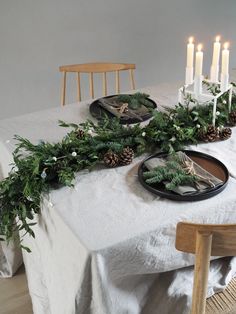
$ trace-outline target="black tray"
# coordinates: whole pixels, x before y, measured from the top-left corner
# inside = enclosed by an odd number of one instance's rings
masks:
[[[115,116],[104,108],[99,105],[99,98],[92,103],[91,104],[89,108],[91,115],[95,118],[99,120],[103,119],[106,115],[109,118],[114,118]],[[147,120],[151,118],[153,113],[149,112],[148,113],[142,116],[141,115],[142,121],[136,118],[124,119],[120,118],[120,123],[123,124],[130,124],[139,123]],[[151,99],[149,97],[148,99],[154,110],[157,106],[156,103]],[[110,95],[112,96],[102,97],[108,99],[115,96],[121,96],[119,95]]]
[[[209,189],[209,190],[190,195],[180,195],[172,191],[167,190],[164,185],[161,183],[153,185],[148,185],[144,180],[143,176],[143,172],[147,170],[144,163],[148,160],[155,157],[165,158],[167,155],[167,153],[159,153],[151,156],[145,159],[140,165],[138,171],[138,177],[140,182],[144,188],[155,194],[168,199],[179,201],[198,201],[207,199],[216,195],[225,189],[229,178],[229,174],[228,170],[224,164],[217,159],[207,154],[195,151],[188,150],[184,150],[188,157],[189,157],[196,162],[203,168],[215,176],[223,181],[223,184],[214,188]]]

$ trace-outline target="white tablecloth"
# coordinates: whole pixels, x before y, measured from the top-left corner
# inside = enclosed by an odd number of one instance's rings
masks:
[[[137,168],[141,158],[135,160],[132,165],[113,169],[101,169],[88,173],[84,171],[78,173],[74,189],[67,188],[51,191],[50,195],[45,195],[41,215],[37,217],[38,224],[35,228],[36,240],[25,237],[25,244],[31,247],[32,254],[24,253],[24,260],[35,314],[64,314],[79,313],[92,314],[187,313],[190,300],[192,282],[189,274],[190,270],[171,271],[194,264],[194,256],[176,251],[174,246],[176,225],[178,221],[190,221],[204,223],[236,223],[236,187],[234,158],[236,154],[236,129],[234,129],[232,138],[224,142],[200,145],[192,148],[204,151],[217,157],[228,166],[231,175],[228,186],[222,193],[210,199],[199,202],[175,202],[158,198],[142,188],[137,179]],[[83,122],[89,115],[88,102],[69,105],[64,108],[56,108],[0,121],[0,162],[2,175],[6,176],[14,147],[13,134],[18,134],[31,140],[36,143],[41,139],[56,142],[69,130],[58,127],[57,120],[61,119],[70,122]],[[230,264],[227,259],[225,269],[215,260],[210,278],[209,294],[225,285],[234,274],[234,261]],[[177,87],[173,85],[163,85],[145,89],[158,104],[158,106],[175,104]],[[182,289],[178,286],[182,283]],[[149,291],[155,291],[154,295]]]

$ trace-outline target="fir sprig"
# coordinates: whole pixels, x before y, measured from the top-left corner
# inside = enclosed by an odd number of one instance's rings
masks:
[[[144,93],[137,92],[137,93],[130,95],[127,94],[119,95],[117,99],[119,102],[128,103],[128,107],[131,109],[137,110],[139,108],[143,105],[144,106],[148,108],[152,108],[153,110],[153,106],[152,104],[148,99],[149,95]]]
[[[177,156],[176,156],[170,160],[166,161],[164,166],[158,166],[156,167],[152,170],[144,172],[143,175],[144,178],[146,183],[151,185],[159,183],[165,183],[165,187],[169,190],[174,190],[181,185],[193,184],[197,182],[197,177],[194,175],[190,174],[184,169],[182,164]]]

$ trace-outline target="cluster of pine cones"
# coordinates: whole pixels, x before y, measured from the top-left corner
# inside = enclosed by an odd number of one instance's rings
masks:
[[[103,159],[104,163],[107,167],[115,167],[119,165],[128,165],[131,163],[132,163],[134,156],[134,151],[129,147],[125,147],[120,154],[118,154],[110,150],[105,154]]]
[[[205,142],[213,142],[219,140],[225,140],[230,138],[232,133],[232,130],[228,127],[227,127],[220,129],[212,125],[209,125],[206,130],[200,130],[198,135],[199,139]]]

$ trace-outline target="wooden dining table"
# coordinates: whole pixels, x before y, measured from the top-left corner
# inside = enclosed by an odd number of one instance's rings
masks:
[[[197,145],[188,148],[208,153],[221,160],[229,169],[230,177],[228,185],[224,191],[215,197],[200,202],[179,202],[163,199],[144,189],[138,180],[137,171],[139,165],[145,156],[137,157],[131,165],[110,169],[99,167],[92,171],[82,170],[76,176],[74,188],[62,187],[42,196],[41,213],[34,218],[37,223],[34,227],[35,239],[26,235],[23,244],[31,248],[32,253],[23,252],[29,290],[35,314],[69,314],[73,313],[86,314],[115,314],[188,313],[191,297],[193,255],[179,252],[175,248],[175,240],[176,224],[180,221],[187,221],[205,223],[236,223],[236,129],[233,130],[231,139],[221,142]],[[27,138],[35,144],[42,140],[52,142],[59,142],[69,130],[58,126],[58,120],[80,124],[90,117],[89,107],[91,100],[60,107],[52,108],[0,121],[0,175],[3,180],[8,174],[15,146],[14,133]],[[178,83],[148,87],[139,90],[148,94],[157,104],[157,110],[164,110],[164,106],[175,106],[177,99]],[[3,243],[0,249],[0,274],[5,277],[12,275],[21,262],[21,251],[15,246],[8,247]],[[229,278],[233,276],[232,261],[228,259],[223,272],[219,259],[213,263],[212,274],[209,283],[209,293],[215,293],[215,286],[223,288]]]

